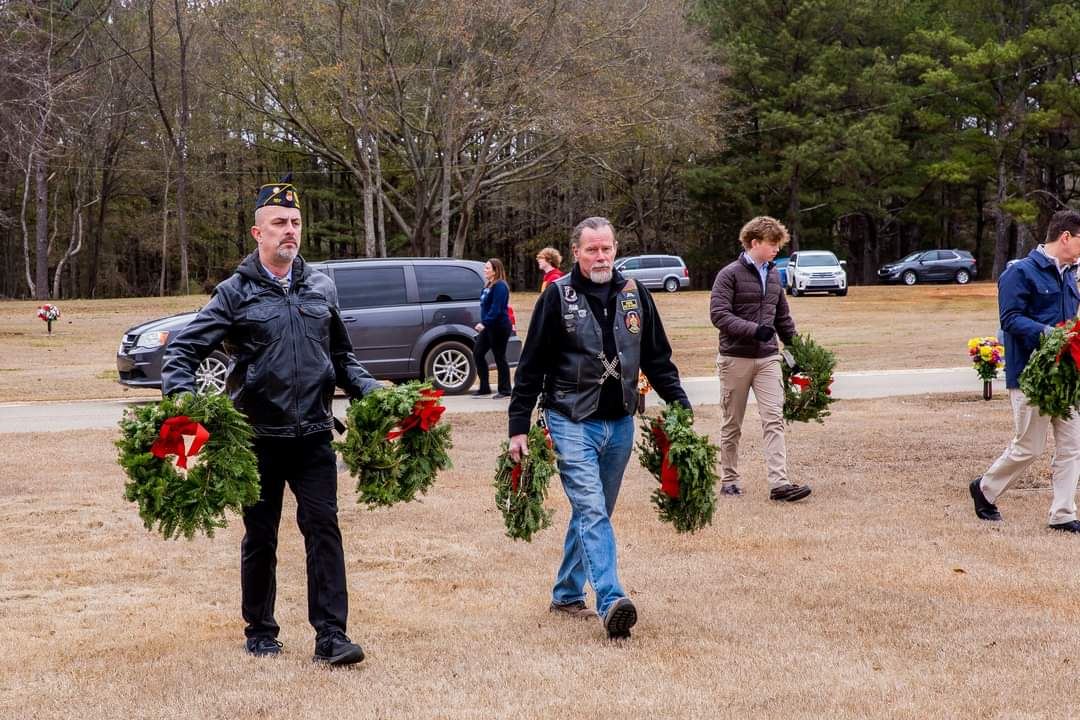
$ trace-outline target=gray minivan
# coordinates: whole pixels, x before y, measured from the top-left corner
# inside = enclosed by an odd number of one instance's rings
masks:
[[[688,269],[681,257],[670,255],[642,255],[638,256],[630,256],[616,260],[615,267],[626,277],[635,279],[649,289],[662,288],[668,292],[675,292],[681,289],[689,289],[690,281]]]
[[[472,384],[476,374],[472,353],[476,335],[474,327],[480,320],[479,297],[484,286],[483,262],[438,258],[389,258],[314,262],[310,265],[332,277],[337,287],[342,318],[348,329],[356,356],[375,378],[394,380],[427,379],[450,395],[466,392]],[[160,387],[161,363],[168,340],[194,319],[193,312],[150,321],[126,330],[116,357],[120,383],[138,387]],[[231,359],[221,348],[204,359],[196,376],[201,390],[223,391]],[[521,340],[515,333],[507,345],[507,360],[516,366],[521,350]],[[489,353],[489,367],[494,367]]]

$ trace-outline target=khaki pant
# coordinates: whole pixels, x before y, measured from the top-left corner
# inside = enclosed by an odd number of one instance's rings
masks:
[[[1080,418],[1075,414],[1068,420],[1053,419],[1039,414],[1038,410],[1028,402],[1020,389],[1009,389],[1013,413],[1015,436],[1004,452],[982,477],[981,488],[987,500],[993,504],[1045,449],[1048,429],[1052,426],[1055,440],[1055,452],[1051,463],[1053,495],[1049,519],[1050,524],[1064,523],[1076,519],[1075,495],[1080,474]]]
[[[721,388],[722,421],[720,449],[721,463],[721,481],[727,485],[739,482],[738,465],[738,449],[749,392],[753,388],[761,420],[767,478],[770,489],[787,484],[786,451],[784,432],[782,378],[779,355],[756,359],[719,355],[716,362]]]

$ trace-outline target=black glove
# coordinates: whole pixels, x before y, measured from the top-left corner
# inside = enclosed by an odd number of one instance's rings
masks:
[[[772,326],[762,325],[758,325],[754,335],[755,339],[761,342],[766,342],[772,339],[773,335],[775,334],[775,330]]]

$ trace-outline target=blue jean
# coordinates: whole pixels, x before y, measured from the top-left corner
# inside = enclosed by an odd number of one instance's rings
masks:
[[[547,423],[558,457],[558,464],[564,490],[573,508],[564,543],[564,553],[553,590],[553,603],[564,604],[585,600],[585,580],[592,586],[597,598],[597,612],[603,617],[612,603],[625,595],[617,574],[616,542],[611,520],[634,439],[634,419],[630,416],[614,420],[585,420],[577,424],[558,412],[547,410]]]

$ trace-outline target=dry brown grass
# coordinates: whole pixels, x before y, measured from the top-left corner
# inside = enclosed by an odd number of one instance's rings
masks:
[[[966,364],[966,341],[970,336],[992,334],[997,329],[996,286],[985,283],[965,286],[853,287],[847,297],[815,296],[790,299],[799,332],[808,332],[838,354],[840,370],[899,368],[955,367]],[[157,396],[157,391],[133,390],[116,383],[115,353],[124,330],[142,321],[198,308],[205,300],[204,296],[61,302],[62,316],[49,337],[44,324],[35,317],[35,302],[0,302],[0,402]],[[684,376],[713,375],[717,338],[708,316],[708,291],[654,294],[673,345],[675,361]],[[520,333],[524,336],[537,293],[515,293],[513,299]]]
[[[354,670],[331,672],[311,666],[301,539],[286,508],[280,550],[278,614],[286,656],[261,662],[243,655],[238,604],[238,522],[212,540],[165,542],[145,531],[122,494],[109,431],[7,436],[0,478],[0,714],[4,718],[403,718],[714,717],[811,718],[1068,717],[1076,684],[1077,539],[1044,530],[1049,500],[1044,457],[1025,484],[1000,502],[1006,522],[992,525],[975,520],[965,485],[998,454],[1011,435],[1006,401],[956,397],[843,402],[825,426],[797,426],[788,433],[793,474],[816,488],[809,502],[789,507],[767,501],[755,412],[750,408],[743,451],[747,496],[721,499],[713,526],[693,536],[678,536],[654,517],[650,479],[632,459],[616,518],[622,579],[642,614],[632,642],[616,646],[603,641],[598,623],[575,623],[545,613],[568,511],[561,490],[552,488],[557,523],[529,546],[504,539],[488,482],[506,418],[503,414],[447,416],[454,425],[454,470],[444,474],[424,502],[375,513],[359,509],[346,476],[340,493],[352,605],[350,631],[370,656]],[[716,433],[716,407],[698,408],[698,427]]]

